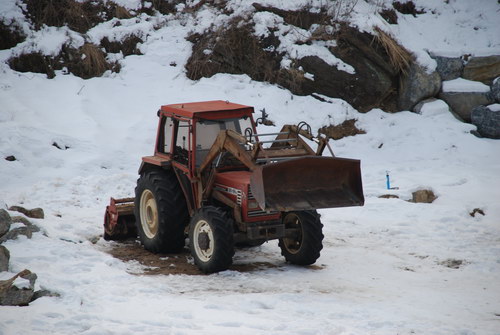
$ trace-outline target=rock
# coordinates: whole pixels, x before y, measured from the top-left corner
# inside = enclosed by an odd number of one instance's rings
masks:
[[[26,218],[22,216],[11,216],[12,223],[22,223],[26,226],[32,226],[33,224]]]
[[[472,110],[471,117],[472,124],[477,125],[477,130],[481,136],[494,139],[500,139],[500,111],[493,111],[489,108],[485,106],[477,106]]]
[[[9,250],[4,246],[0,245],[0,272],[5,271],[7,271],[9,266],[10,254]]]
[[[31,239],[33,233],[35,232],[39,232],[40,230],[37,226],[33,225],[25,227],[19,227],[11,230],[1,237],[0,238],[0,243],[2,243],[8,240],[13,240],[17,239],[19,235],[23,235],[27,237],[29,239]]]
[[[474,208],[469,214],[471,217],[475,217],[476,215],[477,214],[481,214],[479,215],[485,216],[485,213],[482,209],[478,208]]]
[[[482,105],[486,105],[491,102],[491,98],[489,93],[481,92],[440,92],[439,98],[443,100],[451,107],[452,111],[465,121],[470,123],[471,119],[471,113],[473,108]]]
[[[31,301],[33,301],[42,297],[60,297],[60,294],[58,293],[47,290],[41,290],[34,292],[34,294]]]
[[[433,192],[432,190],[422,189],[424,190],[419,190],[412,193],[412,200],[410,200],[410,202],[419,203],[432,203],[437,197]]]
[[[6,156],[5,159],[5,160],[10,161],[16,161],[16,157],[12,155],[8,155],[10,156]]]
[[[34,293],[34,286],[37,278],[36,274],[35,274],[28,270],[24,270],[14,276],[10,279],[0,281],[0,305],[9,306],[25,306],[29,304],[32,300]],[[19,277],[29,280],[29,288],[19,288],[13,285],[14,281]]]
[[[431,98],[421,101],[414,106],[412,110],[413,112],[418,114],[422,114],[424,105],[432,103],[438,100],[439,99],[434,98]]]
[[[8,209],[12,211],[17,211],[31,218],[42,219],[44,218],[44,212],[42,208],[37,208],[31,209],[29,210],[23,207],[19,206],[12,206]]]
[[[411,110],[421,100],[433,97],[437,95],[441,86],[441,78],[437,72],[433,72],[429,75],[424,68],[416,63],[412,63],[406,76],[400,78],[399,89],[398,106],[400,110]]]
[[[398,195],[390,194],[383,194],[385,195],[381,195],[377,198],[391,199],[392,198],[399,199],[399,196]]]
[[[470,59],[468,63],[464,67],[463,74],[463,78],[476,81],[480,81],[484,83],[489,85],[492,83],[493,79],[500,76],[500,55],[494,55],[496,56],[478,57],[474,57]]]
[[[491,92],[490,94],[492,99],[498,103],[500,103],[500,77],[499,77],[495,79],[491,87]]]
[[[11,217],[7,211],[3,209],[0,209],[0,237],[1,237],[6,234],[9,230],[12,223]]]
[[[462,58],[453,58],[438,56],[433,56],[437,63],[437,67],[436,70],[439,74],[442,80],[450,80],[458,78],[462,75],[463,70],[464,66]]]

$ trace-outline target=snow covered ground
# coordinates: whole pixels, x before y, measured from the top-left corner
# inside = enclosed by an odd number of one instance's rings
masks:
[[[191,31],[215,22],[214,12],[202,11],[197,18],[154,18],[163,27],[157,30],[143,19],[122,25],[131,31],[145,30],[149,36],[141,48],[144,55],[123,58],[121,73],[85,80],[59,72],[51,81],[42,74],[13,72],[4,62],[13,51],[0,51],[0,157],[15,155],[14,163],[0,158],[0,204],[45,208],[46,219],[34,221],[44,232],[5,243],[11,253],[10,272],[27,268],[38,274],[37,287],[60,293],[60,298],[40,298],[26,307],[0,307],[0,334],[446,334],[500,334],[500,141],[471,136],[474,126],[456,121],[442,101],[426,105],[421,115],[408,112],[389,114],[377,109],[362,115],[341,100],[319,101],[309,97],[300,97],[270,84],[255,82],[246,76],[221,74],[195,82],[185,78],[183,65],[191,53],[191,44],[183,39]],[[277,125],[305,120],[315,129],[353,117],[366,134],[330,142],[337,156],[361,159],[366,205],[359,208],[321,210],[325,239],[321,258],[314,267],[303,268],[285,264],[275,240],[253,249],[236,251],[235,264],[266,262],[277,266],[245,272],[230,270],[206,276],[171,275],[141,276],[138,262],[123,262],[106,253],[115,242],[90,242],[102,234],[102,219],[109,197],[132,196],[141,156],[152,154],[158,109],[161,104],[221,99],[255,106],[256,111],[265,108]],[[417,5],[430,6],[437,13],[400,17],[400,25],[391,27],[393,34],[413,51],[426,49],[448,53],[494,53],[500,46],[498,16],[500,7],[496,1],[479,1],[475,7],[469,1],[451,1],[447,6],[444,2],[416,1]],[[410,204],[411,192],[421,188],[431,188],[439,198],[431,204]],[[359,0],[355,20],[378,22],[371,5]],[[59,47],[50,36],[62,29],[45,29],[38,48]],[[90,37],[116,33],[104,23],[91,30]],[[14,0],[2,2],[2,15],[18,16],[10,5]],[[385,190],[386,170],[398,190]],[[300,2],[266,1],[274,5],[293,6]],[[231,1],[231,5],[242,10],[248,5],[242,1]],[[469,216],[474,207],[483,209],[486,215]],[[399,199],[378,198],[387,193],[398,195]],[[119,1],[132,7],[137,1]],[[61,150],[51,145],[55,142],[67,150]],[[453,33],[441,28],[454,27]]]

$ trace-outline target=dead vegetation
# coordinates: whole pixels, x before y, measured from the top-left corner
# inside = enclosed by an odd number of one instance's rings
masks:
[[[397,14],[396,13],[394,9],[384,9],[379,12],[379,14],[390,24],[397,24],[398,22]]]
[[[318,132],[327,136],[335,140],[338,140],[350,136],[354,136],[360,134],[366,134],[365,130],[359,129],[356,125],[356,119],[348,119],[338,125],[331,125],[320,128]]]
[[[400,73],[406,74],[409,67],[412,61],[412,54],[398,43],[393,37],[383,31],[379,27],[375,27],[377,41],[383,46],[385,50],[389,57],[391,65],[395,69]]]
[[[417,10],[417,9],[414,2],[410,0],[410,1],[403,2],[397,1],[393,2],[393,7],[399,12],[403,14],[410,14],[414,16],[418,15],[419,14],[423,14],[426,12],[423,10]]]
[[[36,29],[40,29],[43,25],[60,27],[66,25],[71,29],[80,33],[84,33],[94,26],[102,22],[106,19],[106,8],[102,3],[89,1],[80,2],[73,0],[23,0],[26,6],[27,11],[26,15],[31,19]]]
[[[45,56],[38,52],[23,54],[11,58],[8,62],[10,67],[15,70],[21,72],[33,72],[46,74],[48,78],[55,78],[55,70],[61,70],[65,67],[71,73],[84,79],[102,76],[106,71],[119,72],[120,68],[119,64],[115,62],[107,62],[105,53],[97,46],[86,42],[83,46],[77,49],[65,45],[59,55],[54,57],[50,56]]]
[[[100,41],[100,45],[104,48],[107,53],[122,53],[124,57],[132,54],[137,55],[143,55],[136,44],[143,43],[143,39],[135,35],[131,34],[126,36],[120,41],[110,41],[106,36]]]
[[[14,24],[7,24],[0,20],[0,50],[4,50],[9,49],[15,46],[19,43],[25,40],[26,36],[23,33],[20,28],[19,28]]]
[[[264,51],[265,47],[261,43],[253,34],[252,26],[247,23],[245,24],[242,18],[237,18],[226,28],[221,28],[217,30],[208,32],[203,35],[195,34],[190,36],[188,40],[194,43],[192,54],[186,65],[187,73],[188,78],[195,80],[205,77],[210,77],[217,73],[247,74],[254,80],[276,82],[276,74],[279,70],[279,61],[281,58],[275,53]]]

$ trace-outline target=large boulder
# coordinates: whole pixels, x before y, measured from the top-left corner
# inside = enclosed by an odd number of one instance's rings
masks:
[[[491,96],[489,87],[481,82],[468,80],[461,78],[443,82],[442,91],[439,96],[443,100],[450,106],[453,112],[466,122],[470,122],[472,109],[478,106],[493,103]]]
[[[476,81],[480,81],[484,83],[489,85],[492,83],[493,79],[500,76],[500,55],[494,55],[496,56],[478,57],[474,57],[470,59],[468,63],[464,67],[463,74],[463,78]]]
[[[37,277],[35,274],[28,270],[24,270],[9,279],[0,281],[0,305],[7,306],[25,306],[29,304],[33,299],[34,293],[34,288]],[[20,287],[14,283],[19,277],[24,279],[30,283],[28,285],[24,285]]]
[[[5,271],[7,271],[9,266],[10,254],[9,250],[4,246],[2,245],[0,245],[0,272]]]
[[[414,62],[413,62],[410,67],[406,76],[400,77],[399,89],[398,106],[400,110],[411,110],[416,104],[422,100],[436,96],[440,90],[441,84],[441,79],[438,73],[434,71],[430,73],[427,72],[425,68]]]
[[[466,122],[471,122],[471,113],[473,109],[478,106],[483,105],[489,104],[491,100],[488,93],[476,92],[440,92],[439,98],[445,101],[451,108],[453,112]]]
[[[500,77],[499,77],[495,79],[491,87],[491,98],[497,102],[498,103],[500,103]]]
[[[10,229],[12,222],[11,218],[9,214],[6,210],[2,209],[0,209],[0,237],[1,237],[7,233]]]
[[[471,120],[473,124],[477,126],[477,130],[480,135],[484,137],[495,139],[500,139],[500,105],[498,104],[489,107],[481,106],[475,107],[472,111],[471,116]]]
[[[30,218],[43,219],[44,217],[44,212],[42,208],[27,209],[23,207],[19,206],[11,206],[8,210],[20,212]]]
[[[439,56],[433,56],[437,63],[437,66],[436,70],[439,74],[442,80],[450,80],[455,79],[461,77],[463,70],[464,66],[462,58],[454,58]]]

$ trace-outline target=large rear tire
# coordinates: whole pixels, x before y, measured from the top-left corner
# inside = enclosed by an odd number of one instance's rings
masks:
[[[219,272],[228,269],[231,264],[234,253],[233,225],[231,220],[224,211],[216,207],[211,206],[201,207],[191,220],[189,232],[189,246],[195,263],[202,272],[207,273]]]
[[[323,225],[320,220],[320,215],[315,211],[300,211],[283,213],[283,222],[285,225],[285,236],[279,240],[279,244],[282,254],[289,263],[300,265],[309,265],[314,263],[320,256],[320,252],[323,248],[322,241],[324,237],[322,230]]]
[[[184,196],[174,172],[159,170],[150,170],[142,174],[138,180],[135,195],[134,212],[136,219],[136,224],[141,243],[143,244],[144,248],[154,253],[176,253],[181,251],[185,245],[185,236],[184,232],[188,217],[187,205]]]

